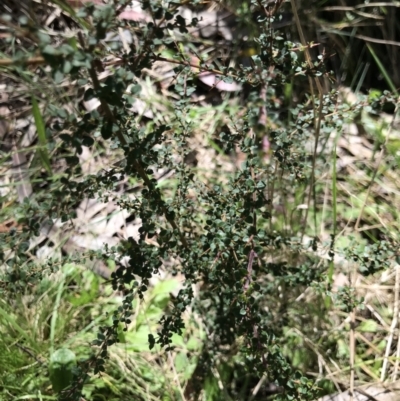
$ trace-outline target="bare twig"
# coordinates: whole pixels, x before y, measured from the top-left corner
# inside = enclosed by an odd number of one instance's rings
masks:
[[[399,304],[400,277],[400,266],[397,265],[395,268],[396,269],[394,297],[393,314],[392,323],[391,324],[386,346],[385,354],[381,371],[381,381],[385,380],[388,364],[390,352],[392,345],[395,330],[398,324]]]
[[[251,250],[249,254],[249,260],[247,268],[247,278],[244,287],[245,292],[249,287],[250,284],[252,280],[252,273],[253,269],[252,268],[254,260],[254,258],[257,258],[258,256],[255,252],[254,250]]]

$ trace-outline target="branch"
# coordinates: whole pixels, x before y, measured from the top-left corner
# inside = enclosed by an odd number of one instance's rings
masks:
[[[153,185],[151,181],[147,175],[144,169],[139,160],[135,160],[133,163],[133,166],[143,180],[146,186],[150,189],[152,189]],[[185,238],[180,231],[179,228],[173,218],[169,217],[167,212],[165,206],[162,206],[162,211],[168,222],[169,222],[173,229],[179,231],[179,236],[184,246],[187,247],[189,246]],[[89,69],[89,73],[95,90],[100,91],[101,87],[97,75],[96,71],[95,60],[93,60]],[[101,105],[104,112],[107,120],[117,124],[117,120],[114,115],[108,104],[104,99],[100,98]],[[116,134],[122,146],[127,146],[128,144],[123,134],[119,128]],[[78,38],[82,48],[85,48],[85,44],[83,36],[81,32],[78,32]]]

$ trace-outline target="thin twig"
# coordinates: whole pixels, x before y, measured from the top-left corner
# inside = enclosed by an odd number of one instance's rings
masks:
[[[393,316],[386,347],[385,354],[381,371],[381,379],[382,383],[385,380],[388,364],[390,352],[393,340],[394,332],[398,324],[399,304],[400,277],[400,266],[396,266],[395,269],[396,269],[395,284],[394,295]]]
[[[182,401],[186,401],[185,395],[180,382],[178,374],[176,370],[173,358],[171,353],[169,350],[168,354],[169,360],[170,358],[170,363],[174,376],[175,381],[178,388],[178,390],[181,396]]]
[[[249,254],[249,260],[247,268],[247,276],[246,281],[244,287],[245,292],[249,287],[250,284],[252,280],[252,274],[253,268],[252,268],[254,260],[254,258],[257,258],[258,256],[253,249],[252,249]]]
[[[19,344],[20,343],[15,343],[15,346],[20,349],[24,352],[26,353],[38,363],[42,365],[44,362],[37,357],[34,353],[33,351],[26,347]]]
[[[311,201],[311,197],[314,192],[315,172],[316,154],[321,124],[322,114],[322,103],[324,90],[323,89],[319,77],[315,77],[314,80],[318,90],[319,94],[319,99],[320,103],[318,113],[315,109],[315,98],[312,80],[309,76],[310,89],[314,108],[315,136],[315,142],[312,168],[311,177],[310,190],[308,200],[308,206],[305,213],[305,222],[307,222],[308,215],[309,211],[309,206]],[[301,43],[304,47],[304,51],[307,62],[310,68],[314,68],[309,50],[303,31],[301,22],[297,12],[297,7],[295,3],[295,0],[291,0],[292,11],[295,19],[298,32],[300,37]],[[303,238],[305,231],[305,227],[302,232],[301,238]],[[306,227],[306,224],[303,226]]]
[[[26,59],[17,60],[13,59],[7,59],[9,58],[4,59],[0,59],[0,67],[7,67],[21,64],[28,65],[40,65],[45,63],[45,62],[44,58],[39,56],[40,57],[33,57]]]
[[[355,308],[351,311],[350,316],[350,336],[349,340],[350,344],[350,391],[350,400],[353,401],[354,394],[355,376],[355,319],[356,315]]]

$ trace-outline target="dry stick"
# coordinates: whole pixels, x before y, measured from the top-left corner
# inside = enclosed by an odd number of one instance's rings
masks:
[[[273,205],[273,201],[275,189],[275,181],[277,181],[273,178],[268,182],[269,190],[269,216],[271,216],[272,216]],[[278,169],[279,163],[277,159],[275,162],[275,167],[273,173],[275,177],[276,174]],[[272,230],[272,218],[270,217],[269,220],[269,226],[271,232]]]
[[[252,268],[254,260],[254,258],[257,258],[258,256],[254,250],[252,249],[249,254],[249,260],[247,268],[247,276],[246,281],[244,287],[244,291],[247,291],[252,281],[252,274],[253,268]]]
[[[167,58],[159,56],[155,56],[154,59],[158,61],[162,61],[174,64],[193,67],[199,70],[199,72],[208,72],[233,78],[238,78],[237,74],[227,74],[219,70],[213,68],[209,68],[205,66],[201,66],[200,64],[187,61],[177,60]],[[5,59],[0,59],[0,67],[7,67],[17,65],[38,65],[45,64],[45,59],[41,56],[24,59],[16,60],[7,58]],[[114,60],[103,63],[106,66],[117,66],[122,65],[127,62],[119,58]]]
[[[249,399],[249,401],[253,401],[253,400],[257,394],[263,384],[267,378],[267,376],[263,375],[259,381],[256,386],[253,390],[251,395]]]
[[[355,330],[356,312],[354,306],[349,316],[350,320],[349,346],[350,352],[349,360],[350,370],[350,387],[349,391],[350,395],[350,401],[353,401],[354,397],[355,371],[355,367],[356,339]],[[350,265],[349,267],[349,287],[352,289],[353,277],[355,281],[357,278],[355,265],[352,273]],[[355,287],[355,282],[354,285]]]
[[[152,184],[140,162],[141,161],[135,160],[133,162],[133,166],[145,183],[148,188],[152,188]],[[162,210],[167,220],[171,225],[174,230],[178,231],[180,239],[185,247],[188,247],[188,244],[185,238],[180,231],[175,221],[170,217],[168,217],[166,210],[164,206],[162,206]],[[92,61],[89,71],[94,88],[98,91],[100,90],[100,83],[97,76],[95,66],[95,61]],[[115,117],[108,104],[104,99],[100,98],[101,105],[104,112],[108,121],[116,122]],[[119,128],[116,133],[119,140],[122,145],[126,147],[127,142]],[[84,39],[82,33],[78,31],[78,36],[80,43],[83,49],[85,46]]]
[[[395,366],[394,369],[392,376],[392,382],[395,382],[396,380],[399,368],[400,354],[400,335],[398,338],[398,342],[396,352]],[[400,280],[397,280],[398,273],[400,269],[400,265],[396,263],[396,287],[395,291],[397,298],[400,290],[400,288],[397,288],[398,283]],[[395,305],[396,305],[399,310],[398,300]],[[398,316],[399,311],[397,310],[397,313],[395,310],[396,315]]]
[[[311,201],[311,195],[314,191],[316,156],[322,117],[322,112],[323,90],[320,80],[316,77],[315,82],[317,86],[319,94],[319,104],[318,119],[316,125],[315,142],[311,177],[310,190],[308,200],[308,205],[306,212],[305,221],[307,221],[309,209]],[[350,384],[350,399],[353,401],[354,393],[354,372],[355,350],[355,336],[354,332],[355,320],[355,310],[353,310],[350,315],[351,319],[350,340],[350,367],[351,371]],[[297,11],[295,0],[291,0],[292,11],[294,15],[297,27],[303,47],[306,43],[306,42]],[[308,63],[311,69],[313,66],[310,54],[308,48],[305,48],[305,54]],[[317,118],[315,108],[313,88],[311,77],[309,77],[310,87],[312,94],[314,109],[315,120]],[[302,236],[303,238],[304,229]]]
[[[258,124],[264,127],[268,126],[267,125],[267,110],[266,106],[267,92],[267,82],[264,82],[261,88],[260,93],[260,99],[264,102],[259,111],[259,115]],[[269,198],[270,202],[268,206],[270,216],[272,216],[273,200],[273,186],[272,189],[269,193]],[[275,67],[271,66],[269,70],[271,74]],[[270,229],[272,226],[272,218],[270,218]],[[252,177],[254,182],[254,178],[253,176],[254,172],[252,166]],[[275,172],[276,172],[278,165],[277,163],[275,166]],[[272,179],[272,186],[275,180]],[[254,221],[255,229],[256,225]],[[270,180],[267,184],[269,185]],[[254,201],[256,200],[253,196]]]
[[[43,57],[33,57],[25,60],[4,59],[0,59],[0,67],[5,67],[12,66],[20,64],[33,65],[38,65],[46,63]]]
[[[386,348],[381,373],[381,381],[383,382],[385,378],[388,365],[388,361],[391,347],[393,340],[394,332],[398,324],[399,304],[400,277],[400,266],[397,265],[396,268],[395,285],[395,289],[394,291],[395,295],[393,309],[393,316]],[[396,367],[394,375],[396,375],[397,368],[398,364],[398,360],[396,360]]]
[[[181,396],[181,398],[183,401],[187,401],[186,400],[179,378],[172,355],[170,351],[168,351],[168,355],[174,376],[174,379],[176,384],[178,388],[178,390]]]
[[[314,110],[314,119],[316,127],[315,138],[314,153],[313,157],[311,177],[310,188],[307,205],[308,206],[305,213],[305,221],[307,221],[313,188],[315,180],[315,173],[316,155],[319,138],[320,129],[322,116],[322,106],[323,94],[324,92],[322,86],[318,77],[314,78],[319,94],[319,101],[320,103],[318,113],[318,117],[316,111],[314,102],[315,96],[311,77],[308,77],[309,81],[313,104]],[[295,19],[302,46],[303,46],[306,59],[310,68],[313,68],[313,65],[308,46],[304,35],[299,17],[297,11],[295,0],[291,0],[292,11]],[[302,233],[302,239],[304,234],[304,229]]]
[[[238,78],[238,75],[232,73],[228,74],[219,70],[200,65],[199,63],[194,63],[187,61],[178,60],[162,57],[163,56],[154,55],[154,60],[163,61],[174,64],[186,66],[190,66],[197,69],[202,72],[208,72],[233,78]],[[38,65],[45,64],[45,59],[40,56],[25,59],[17,60],[8,58],[0,59],[0,67],[5,67],[17,65]],[[116,59],[111,61],[107,61],[103,63],[106,66],[117,66],[125,64],[127,62],[121,59]],[[300,48],[291,48],[292,51],[302,50],[306,47],[308,48],[312,48],[319,45],[318,43],[316,43],[303,46]],[[302,74],[302,72],[294,74],[295,75]]]
[[[395,364],[394,369],[392,376],[392,382],[395,382],[397,377],[399,368],[400,352],[400,336],[398,336],[398,342],[396,352]],[[400,267],[398,264],[396,267],[397,271]],[[396,291],[396,295],[397,295],[400,289],[397,289]],[[396,279],[396,283],[397,285],[397,281]],[[397,278],[397,275],[396,276]]]
[[[306,58],[310,68],[313,68],[313,65],[309,50],[309,46],[310,47],[307,43],[302,29],[300,20],[297,11],[295,0],[291,0],[292,12],[293,12],[301,42],[302,45],[305,51]],[[315,80],[319,93],[323,93],[323,89],[320,82],[318,78],[316,76]],[[310,85],[311,87],[312,92],[313,90],[312,85]]]
[[[315,190],[315,175],[316,159],[317,147],[318,149],[319,136],[321,125],[322,118],[323,98],[323,94],[324,93],[320,92],[319,101],[318,116],[317,120],[315,137],[314,146],[314,152],[312,160],[312,170],[310,186],[310,190],[307,203],[306,216],[305,222],[306,220],[307,222],[307,217],[309,209],[310,209],[311,197]],[[315,222],[315,231],[316,229],[316,220]]]
[[[355,38],[363,40],[367,42],[376,43],[394,46],[400,46],[400,42],[393,41],[387,40],[378,39],[361,35],[354,35]]]
[[[200,63],[193,63],[188,61],[180,60],[176,60],[156,55],[155,55],[154,59],[158,61],[162,61],[174,64],[189,66],[197,69],[200,71],[213,73],[217,75],[222,75],[228,77],[234,78],[238,78],[239,77],[235,74],[227,74],[219,70],[200,65]]]
[[[354,307],[350,314],[350,339],[349,337],[350,345],[350,396],[350,400],[353,401],[354,393],[355,371],[355,318],[356,312],[355,314],[355,309]]]

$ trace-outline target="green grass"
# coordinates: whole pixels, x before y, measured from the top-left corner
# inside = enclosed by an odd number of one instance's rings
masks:
[[[37,286],[42,290],[31,293],[21,294],[14,299],[13,305],[3,300],[0,307],[0,361],[5,368],[0,376],[0,395],[9,399],[56,399],[51,387],[48,372],[49,358],[57,348],[68,348],[75,351],[78,359],[88,357],[95,349],[89,350],[87,346],[96,336],[99,325],[110,324],[111,320],[105,317],[105,312],[111,313],[120,303],[120,296],[94,274],[77,265],[68,264],[50,281],[44,278]],[[183,337],[174,337],[173,342],[177,349],[167,355],[156,349],[150,352],[148,345],[148,334],[155,333],[158,321],[167,307],[170,292],[177,289],[178,282],[173,278],[160,281],[150,290],[143,303],[134,300],[132,322],[126,332],[120,331],[120,344],[111,347],[106,375],[91,378],[84,389],[84,396],[88,401],[104,399],[111,400],[130,397],[140,400],[174,400],[196,365],[196,354],[200,349],[204,337],[189,321]]]

